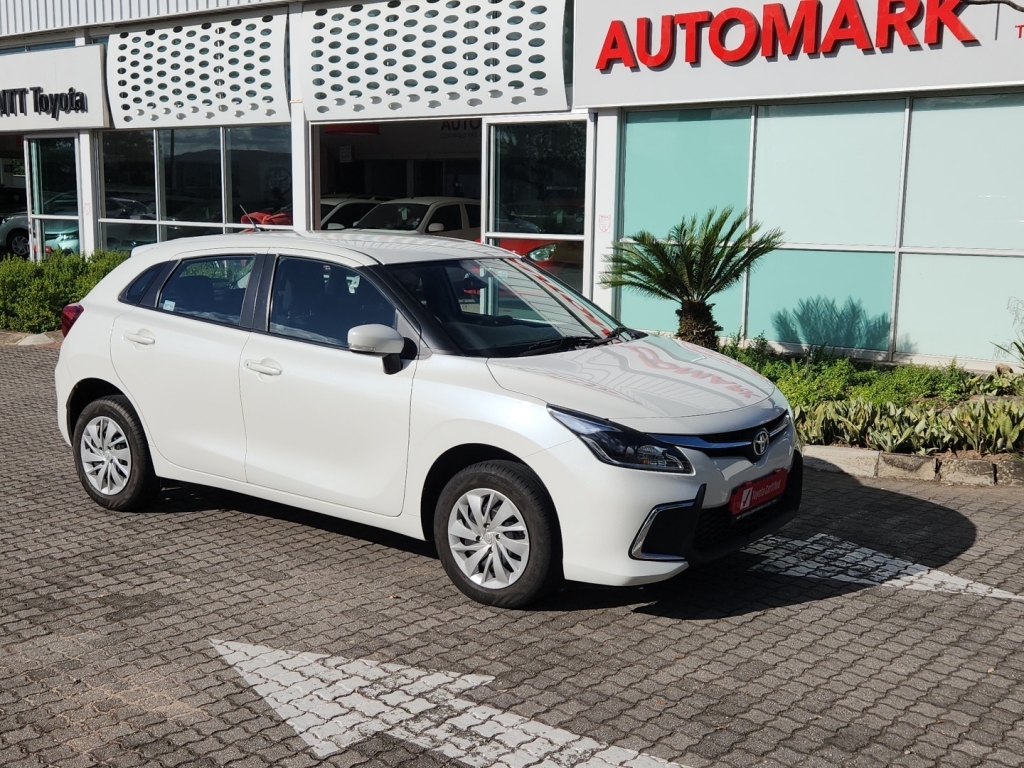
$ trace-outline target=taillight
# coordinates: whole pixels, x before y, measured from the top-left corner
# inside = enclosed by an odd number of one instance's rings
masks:
[[[84,311],[84,307],[80,304],[70,304],[64,307],[61,314],[61,331],[63,336],[66,337],[77,320]]]

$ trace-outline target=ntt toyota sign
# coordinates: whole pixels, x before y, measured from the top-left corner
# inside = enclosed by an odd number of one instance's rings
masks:
[[[957,0],[801,0],[794,2],[740,5],[722,2],[695,9],[675,0],[645,0],[627,5],[613,0],[595,0],[577,17],[574,104],[579,107],[669,104],[747,99],[927,90],[960,86],[1001,85],[1023,83],[1024,15],[1004,5],[976,5]]]

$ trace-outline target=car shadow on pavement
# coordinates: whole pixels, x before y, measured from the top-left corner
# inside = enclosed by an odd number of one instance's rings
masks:
[[[620,589],[572,585],[544,602],[543,609],[566,611],[638,604],[637,613],[684,619],[711,619],[743,615],[772,608],[823,600],[866,589],[899,576],[942,568],[969,549],[978,537],[975,525],[960,512],[913,495],[867,486],[848,476],[811,472],[806,477],[804,495],[799,516],[771,537],[713,563],[689,569],[671,580],[643,587]],[[915,485],[907,490],[917,492],[932,486]]]
[[[165,485],[156,499],[141,514],[169,514],[202,512],[214,510],[229,510],[251,515],[296,523],[300,525],[385,546],[409,553],[437,559],[436,551],[432,542],[425,542],[377,528],[241,494],[209,487],[164,481]]]
[[[857,574],[877,563],[939,569],[971,548],[977,534],[974,524],[960,512],[913,495],[867,486],[848,476],[813,472],[806,476],[803,502],[798,517],[771,537],[713,563],[691,568],[666,582],[634,588],[608,588],[572,583],[533,606],[534,611],[584,611],[633,606],[638,613],[682,619],[716,619],[833,598],[872,587],[871,578],[853,581],[829,572],[830,559],[843,564],[839,571]],[[435,545],[375,528],[227,491],[178,483],[167,485],[145,513],[168,514],[226,510],[284,521],[385,546],[422,557],[437,559]],[[816,578],[784,572],[809,552],[815,561]],[[438,565],[438,580],[446,579]],[[930,487],[915,485],[909,491]]]

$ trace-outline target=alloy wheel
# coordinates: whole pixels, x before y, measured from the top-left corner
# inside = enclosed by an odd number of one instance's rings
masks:
[[[463,574],[478,586],[488,589],[503,589],[515,583],[526,570],[530,552],[529,534],[523,517],[516,505],[505,495],[492,489],[481,488],[470,491],[462,495],[450,512],[448,524],[449,548]]]
[[[123,491],[129,480],[132,469],[132,458],[128,439],[123,429],[111,418],[104,416],[99,416],[89,421],[82,435],[80,447],[81,457],[87,480],[96,491],[107,496],[113,496]]]
[[[11,236],[8,242],[8,246],[11,252],[16,256],[23,258],[29,256],[29,239],[27,235],[18,233]]]

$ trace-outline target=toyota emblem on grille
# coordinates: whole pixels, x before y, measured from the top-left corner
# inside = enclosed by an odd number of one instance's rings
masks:
[[[763,456],[767,450],[770,440],[769,432],[765,429],[761,429],[755,436],[752,442],[752,450],[757,457]]]

